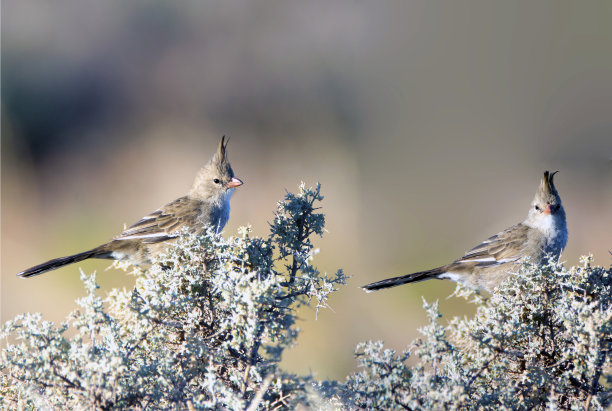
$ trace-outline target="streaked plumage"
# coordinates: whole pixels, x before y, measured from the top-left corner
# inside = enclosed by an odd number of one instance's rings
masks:
[[[545,172],[527,217],[524,221],[490,237],[469,251],[462,257],[447,265],[424,271],[387,279],[361,287],[369,292],[413,282],[431,279],[449,279],[464,283],[471,287],[491,291],[508,277],[509,273],[516,271],[519,264],[527,260],[536,263],[542,263],[548,254],[555,258],[559,257],[567,242],[568,237],[565,213],[559,196],[553,182],[554,173]]]
[[[144,264],[150,262],[151,257],[166,248],[178,235],[184,229],[191,233],[202,234],[212,225],[219,233],[228,221],[230,210],[230,198],[235,188],[243,184],[241,180],[236,178],[226,155],[226,142],[223,136],[214,156],[199,172],[188,194],[169,203],[141,219],[108,242],[90,250],[73,255],[54,259],[22,271],[16,275],[26,278],[37,275],[63,266],[90,258],[128,260],[135,264]]]

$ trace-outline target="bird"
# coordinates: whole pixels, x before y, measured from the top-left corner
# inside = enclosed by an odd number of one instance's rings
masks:
[[[462,283],[471,288],[491,292],[511,274],[517,271],[521,264],[528,261],[537,264],[542,264],[552,257],[558,260],[567,243],[568,235],[565,212],[559,195],[554,185],[553,179],[556,172],[545,171],[531,205],[526,219],[522,222],[512,226],[488,238],[456,260],[444,266],[383,280],[362,286],[366,293],[410,283],[433,279],[448,279]]]
[[[22,271],[16,275],[22,278],[29,278],[66,265],[92,258],[128,261],[136,265],[150,264],[152,257],[163,251],[184,232],[200,235],[212,227],[215,233],[220,233],[228,221],[230,212],[230,200],[235,188],[242,185],[243,181],[235,176],[226,153],[227,141],[224,135],[213,158],[199,170],[191,188],[187,194],[167,204],[142,218],[106,243],[89,250],[72,255],[53,259]]]

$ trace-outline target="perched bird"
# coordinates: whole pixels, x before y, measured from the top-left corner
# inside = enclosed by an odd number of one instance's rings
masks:
[[[198,173],[190,190],[186,195],[171,202],[143,218],[106,243],[87,251],[73,255],[54,259],[27,269],[16,275],[26,278],[59,268],[65,265],[91,258],[121,260],[127,260],[135,264],[148,264],[152,256],[167,248],[168,244],[177,238],[184,229],[190,233],[203,234],[211,226],[219,233],[228,221],[230,210],[230,198],[235,188],[244,183],[235,176],[226,154],[226,141],[223,137],[214,156]]]
[[[568,236],[565,211],[553,182],[554,172],[545,171],[526,219],[522,222],[490,237],[469,251],[462,257],[445,266],[392,278],[369,284],[361,287],[368,292],[429,279],[448,279],[463,283],[473,288],[486,290],[490,292],[507,278],[511,272],[516,272],[520,264],[528,260],[537,264],[544,262],[548,255],[558,259],[567,242]]]

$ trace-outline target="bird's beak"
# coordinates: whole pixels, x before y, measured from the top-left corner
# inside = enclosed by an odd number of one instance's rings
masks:
[[[544,208],[542,212],[544,213],[542,214],[548,215],[552,214],[552,206],[549,204],[547,204]]]
[[[231,177],[233,178],[227,183],[227,187],[230,188],[234,188],[242,185],[243,183],[244,182],[235,177]]]

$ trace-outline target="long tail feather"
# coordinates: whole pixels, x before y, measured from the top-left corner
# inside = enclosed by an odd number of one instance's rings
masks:
[[[91,258],[105,258],[105,253],[98,247],[90,250],[69,256],[53,259],[27,269],[17,274],[18,277],[26,278],[42,274],[48,271],[54,270],[63,266],[66,265],[78,262]]]
[[[361,287],[367,292],[376,291],[382,289],[389,288],[409,283],[422,281],[434,278],[438,278],[440,274],[444,273],[443,267],[439,267],[433,269],[409,274],[391,278],[372,283]]]

